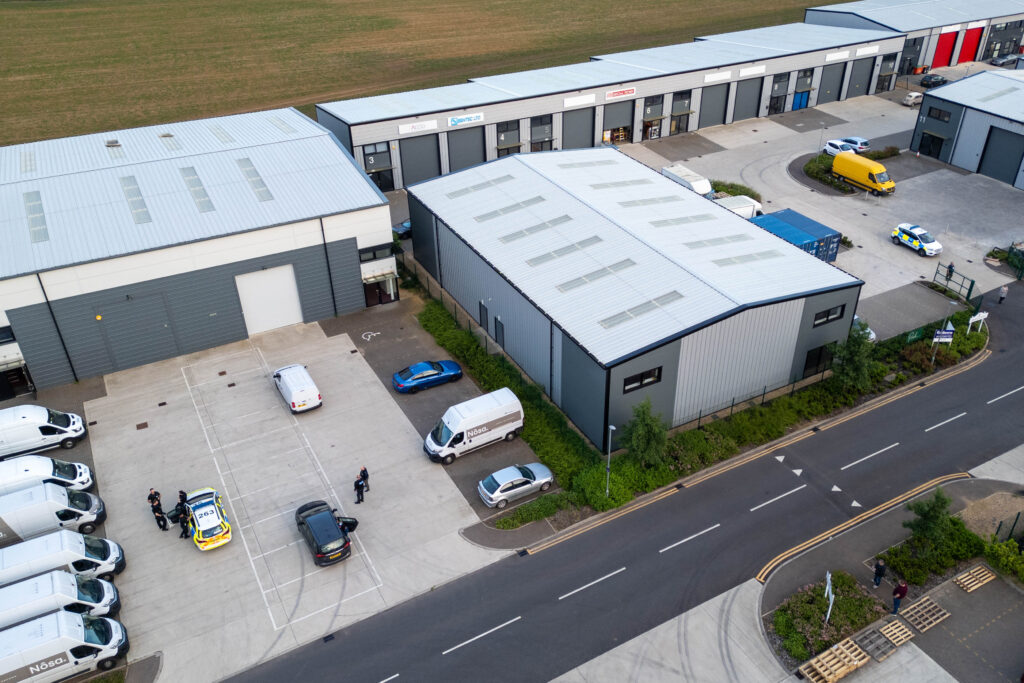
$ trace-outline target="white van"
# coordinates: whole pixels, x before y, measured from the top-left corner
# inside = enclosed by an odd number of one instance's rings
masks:
[[[709,197],[713,192],[713,188],[709,180],[681,164],[674,164],[662,168],[662,174],[698,194],[705,197]]]
[[[27,453],[32,453],[58,447],[69,449],[74,447],[78,441],[86,437],[87,432],[81,417],[74,414],[61,412],[34,405],[22,405],[0,410],[0,459]]]
[[[745,195],[738,196],[729,196],[714,200],[718,204],[738,215],[747,219],[763,215],[763,207],[759,202]]]
[[[106,519],[105,505],[99,497],[85,492],[69,490],[61,486],[46,483],[0,496],[0,548],[40,534],[64,528],[73,529],[82,533],[90,533]]]
[[[433,461],[451,465],[455,458],[502,439],[511,440],[523,429],[523,409],[518,399],[512,391],[506,387],[448,408],[441,419],[425,438],[423,449]]]
[[[322,398],[312,378],[303,364],[293,364],[276,369],[273,374],[273,378],[278,389],[293,414],[314,409],[322,405]]]
[[[48,573],[0,588],[0,629],[7,628],[23,621],[59,610],[92,616],[115,616],[121,607],[118,591],[112,583],[99,579],[80,577],[61,570]]]
[[[109,581],[124,570],[126,562],[122,548],[111,540],[84,535],[68,530],[62,530],[4,548],[0,548],[0,587],[46,572],[59,569],[85,577],[96,577]]]
[[[38,484],[47,483],[59,485],[74,490],[81,491],[91,489],[94,483],[90,467],[80,463],[71,463],[39,455],[28,455],[13,458],[0,462],[0,496],[9,493]]]
[[[0,682],[49,683],[98,669],[109,670],[115,667],[118,659],[124,656],[129,649],[129,641],[123,625],[112,619],[59,611],[4,630],[0,634]]]

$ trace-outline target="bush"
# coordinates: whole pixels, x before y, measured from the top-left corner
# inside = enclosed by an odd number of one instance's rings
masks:
[[[598,511],[605,511],[624,504],[633,498],[633,494],[625,480],[614,467],[610,476],[609,489],[610,493],[606,497],[606,472],[604,463],[595,463],[578,473],[573,481],[572,489],[580,495],[583,502]]]
[[[807,162],[804,166],[803,170],[807,176],[846,194],[852,194],[857,191],[850,186],[836,179],[831,175],[832,165],[832,157],[827,154],[819,154]]]
[[[900,155],[900,149],[896,146],[888,146],[881,150],[873,150],[865,153],[862,155],[866,158],[874,160],[879,160],[894,157]]]
[[[998,570],[1014,576],[1020,581],[1024,581],[1024,556],[1017,542],[1011,539],[1001,543],[996,542],[994,536],[992,541],[986,545],[984,553],[987,560]]]
[[[633,406],[633,417],[623,428],[623,443],[627,449],[630,457],[640,464],[649,467],[659,467],[665,465],[665,456],[667,441],[667,428],[660,415],[653,415],[650,398],[646,398],[641,402]]]
[[[536,521],[550,517],[560,510],[567,509],[579,504],[580,497],[572,492],[565,491],[556,493],[544,495],[537,499],[524,504],[515,509],[510,516],[497,520],[495,526],[500,529],[514,529],[531,522]]]
[[[762,195],[751,188],[741,184],[718,180],[711,180],[710,182],[713,190],[716,192],[723,192],[733,196],[744,195],[749,197],[761,203],[762,199]]]
[[[682,474],[687,475],[725,459],[737,453],[739,449],[736,443],[719,432],[712,432],[702,428],[678,433],[671,438],[668,445],[667,453],[675,461]]]

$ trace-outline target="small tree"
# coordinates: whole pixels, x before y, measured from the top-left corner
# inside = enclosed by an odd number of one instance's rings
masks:
[[[872,385],[870,370],[872,365],[872,355],[873,347],[868,337],[867,327],[858,322],[853,325],[846,341],[842,344],[830,343],[829,348],[832,355],[832,362],[833,378],[842,390],[847,391],[866,392]]]
[[[941,488],[937,488],[932,498],[912,502],[907,505],[908,509],[915,514],[915,518],[903,522],[903,526],[910,530],[913,538],[930,543],[933,547],[943,544],[949,531],[951,517],[949,513],[949,505],[953,500],[943,492]]]
[[[633,419],[623,427],[624,442],[630,456],[635,458],[639,463],[647,467],[655,467],[661,465],[665,462],[667,447],[667,427],[662,420],[660,415],[653,415],[650,399],[646,399],[633,407]]]

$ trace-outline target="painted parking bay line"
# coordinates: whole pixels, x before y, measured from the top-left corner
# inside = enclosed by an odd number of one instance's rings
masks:
[[[926,433],[931,431],[948,423],[960,418],[967,414],[965,411],[959,414],[944,421],[925,429]]]
[[[442,652],[442,655],[446,655],[464,646],[490,634],[521,619],[521,615],[516,617],[463,642]]]
[[[750,509],[750,513],[779,500],[800,490],[806,488],[807,484],[804,484],[793,489],[776,497],[762,503]]]
[[[858,464],[867,460],[873,457],[889,450],[899,445],[899,441],[884,448],[869,455],[852,462],[840,468],[842,472],[843,471]]]
[[[659,553],[663,553],[678,546],[716,529],[720,527],[719,523],[716,524],[702,531],[696,533],[688,537],[659,550]]]
[[[590,587],[619,573],[623,572],[627,568],[623,567],[610,573],[589,583],[559,597],[558,600],[562,600]]]

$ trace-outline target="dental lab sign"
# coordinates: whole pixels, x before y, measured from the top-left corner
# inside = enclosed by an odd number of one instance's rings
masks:
[[[606,92],[605,97],[606,101],[619,99],[627,97],[635,96],[636,92],[636,88],[625,88]]]
[[[449,127],[456,127],[469,124],[484,122],[484,112],[479,112],[477,113],[469,114],[458,116],[448,117],[448,123]]]

